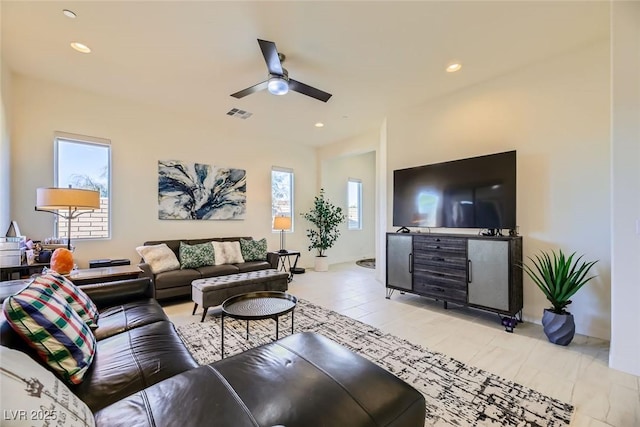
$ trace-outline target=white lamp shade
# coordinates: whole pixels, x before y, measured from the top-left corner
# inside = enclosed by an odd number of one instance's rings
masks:
[[[274,223],[273,228],[276,230],[290,230],[291,228],[292,223],[291,221],[291,217],[279,216],[278,216],[274,218]]]
[[[100,195],[99,191],[82,189],[68,188],[37,188],[36,201],[36,209],[41,210],[46,210],[71,209],[77,210],[100,209]]]

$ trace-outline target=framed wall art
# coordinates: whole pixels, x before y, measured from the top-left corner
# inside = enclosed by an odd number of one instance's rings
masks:
[[[181,161],[169,160],[167,161],[158,161],[158,218],[169,220],[239,220],[245,218],[246,210],[246,170],[242,169],[220,167],[199,163],[192,163]]]

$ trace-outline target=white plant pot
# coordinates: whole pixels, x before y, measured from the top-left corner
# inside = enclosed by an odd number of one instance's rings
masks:
[[[318,272],[325,272],[329,270],[328,257],[326,256],[317,256],[316,255],[315,260],[314,270]]]

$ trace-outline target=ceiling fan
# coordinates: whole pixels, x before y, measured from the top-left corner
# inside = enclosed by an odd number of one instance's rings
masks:
[[[292,90],[324,102],[328,101],[332,94],[323,91],[290,78],[287,70],[281,66],[285,59],[285,55],[277,51],[276,46],[274,42],[257,39],[269,71],[269,78],[262,82],[232,94],[231,96],[237,98],[242,98],[255,92],[266,89],[271,93],[275,95],[283,95]]]

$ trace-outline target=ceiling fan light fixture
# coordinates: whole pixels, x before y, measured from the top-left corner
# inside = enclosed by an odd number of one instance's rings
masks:
[[[274,76],[269,78],[268,85],[268,90],[271,94],[276,95],[285,95],[289,89],[289,85],[287,80],[279,76]]]

